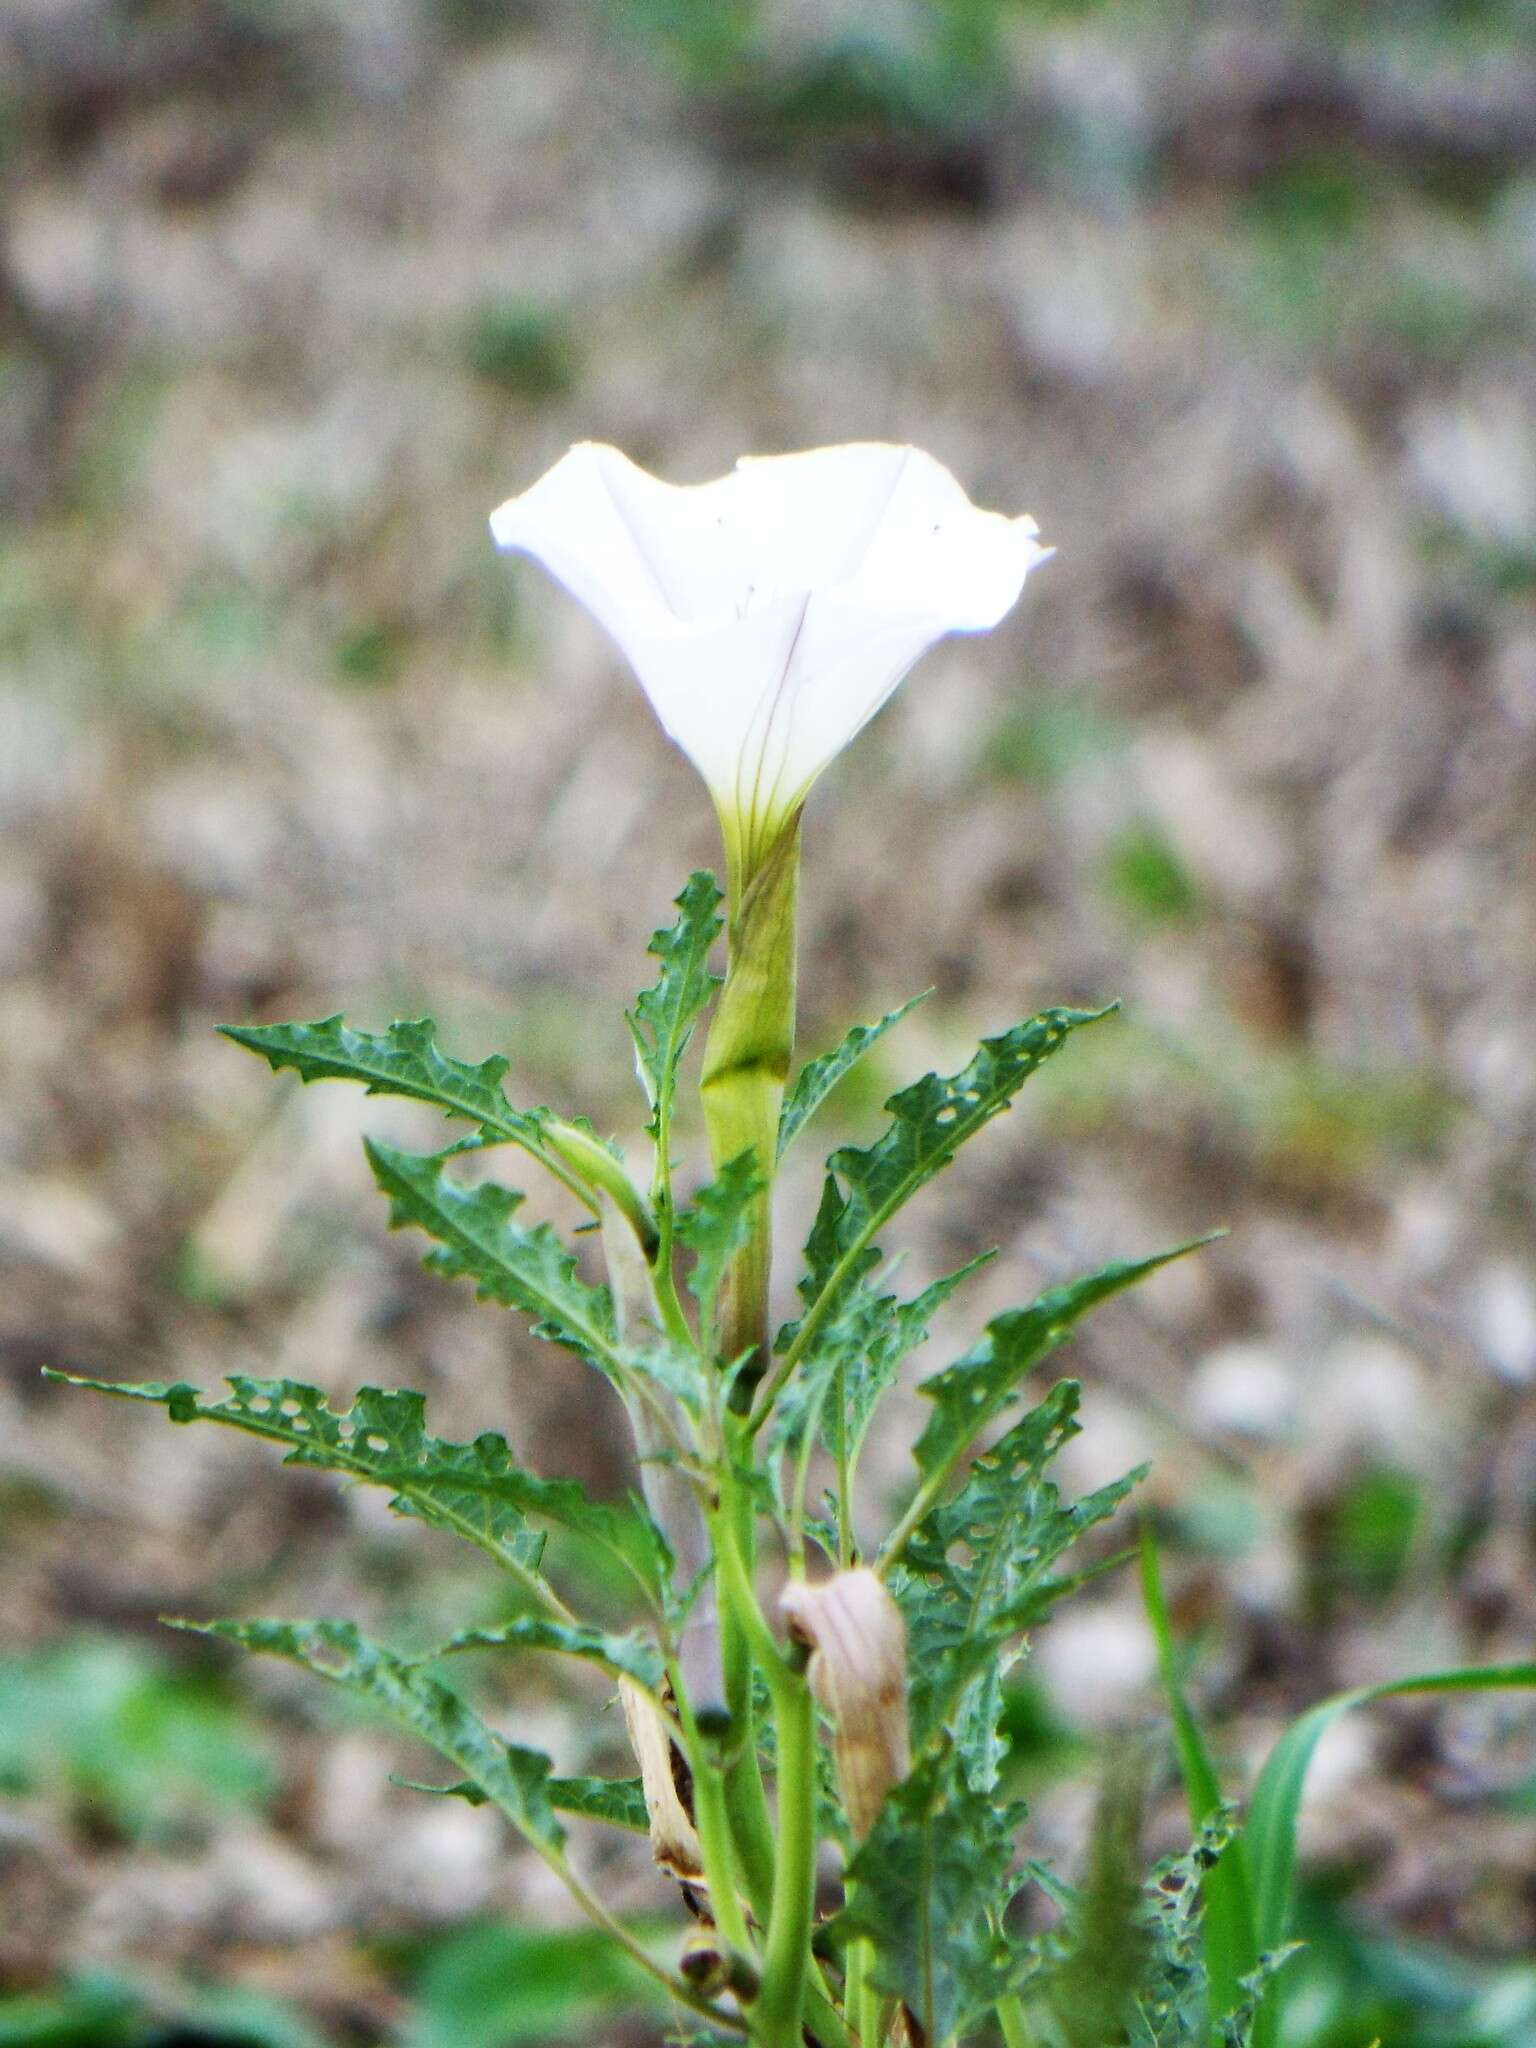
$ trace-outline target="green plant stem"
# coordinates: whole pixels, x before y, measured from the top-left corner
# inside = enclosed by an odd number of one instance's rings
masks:
[[[725,1796],[749,1898],[760,1921],[766,1926],[772,1892],[775,1855],[773,1823],[762,1778],[756,1738],[753,1690],[753,1647],[742,1599],[756,1607],[751,1585],[755,1546],[750,1497],[736,1483],[729,1446],[722,1465],[719,1506],[714,1532],[724,1698],[731,1721],[729,1754],[725,1769]],[[722,1530],[730,1528],[729,1557],[739,1573],[722,1564]]]
[[[749,2030],[742,2020],[714,2005],[709,1999],[659,1963],[636,1937],[606,1908],[576,1875],[563,1855],[545,1854],[544,1858],[588,1917],[617,1943],[638,1967],[661,1984],[675,2000],[708,2019],[710,2023],[726,2032],[745,2035]]]
[[[1006,2048],[1037,2048],[1036,2036],[1027,2019],[1022,2001],[1017,1993],[1012,1993],[1000,2000],[996,2007],[996,2015]]]
[[[943,1489],[957,1460],[948,1461],[943,1470],[921,1484],[898,1523],[883,1543],[874,1568],[882,1579],[899,1560],[906,1544]]]
[[[809,1685],[780,1649],[761,1612],[754,1587],[755,1527],[752,1497],[736,1476],[741,1425],[727,1417],[719,1471],[719,1504],[713,1520],[726,1704],[731,1714],[731,1752],[725,1794],[755,1909],[766,1913],[762,1985],[750,2017],[752,2037],[766,2048],[798,2048],[807,2000],[847,2040],[818,1985],[810,1989],[815,1847],[815,1722]],[[795,923],[799,859],[799,815],[748,868],[735,852],[730,860],[727,975],[706,1047],[701,1095],[715,1170],[751,1151],[763,1180],[744,1241],[722,1288],[719,1348],[724,1361],[745,1360],[731,1389],[733,1417],[750,1408],[754,1388],[768,1368],[772,1198],[778,1129],[793,1040],[795,1011]],[[774,1850],[754,1740],[752,1694],[754,1666],[762,1672],[772,1697],[777,1742],[778,1832]]]
[[[706,1750],[680,1675],[674,1667],[672,1678],[683,1738],[693,1782],[693,1818],[699,1836],[715,1925],[722,1939],[742,1957],[753,1957],[756,1950],[741,1905],[736,1863],[721,1773]]]
[[[728,1274],[721,1301],[720,1354],[727,1361],[754,1354],[742,1373],[746,1398],[767,1352],[772,1184],[776,1165],[778,1121],[793,1040],[795,1000],[795,917],[800,838],[797,819],[753,873],[747,875],[729,834],[728,966],[721,999],[709,1033],[700,1090],[712,1158],[717,1170],[751,1148],[764,1184],[752,1210],[747,1243]],[[755,1528],[751,1497],[736,1480],[737,1432],[730,1417],[721,1417],[716,1545],[723,1693],[732,1724],[725,1778],[726,1797],[749,1896],[765,1925],[774,1881],[773,1825],[762,1780],[754,1729],[753,1652],[747,1611],[754,1612]],[[740,1565],[739,1583],[729,1585],[719,1563],[722,1532],[729,1531],[729,1552]]]
[[[879,1998],[870,1977],[871,1944],[863,1938],[850,1942],[847,1953],[847,1973],[845,1981],[845,2007],[853,2023],[854,2033],[862,2048],[875,2048]]]
[[[753,1913],[763,1928],[771,1925],[776,1867],[774,1824],[762,1778],[757,1748],[752,1684],[755,1647],[772,1662],[764,1667],[769,1673],[782,1664],[782,1656],[762,1620],[752,1588],[750,1563],[754,1531],[749,1495],[730,1478],[724,1488],[722,1514],[732,1515],[735,1536],[729,1547],[729,1562],[720,1567],[721,1636],[726,1702],[732,1716],[730,1753],[724,1773],[724,1796],[739,1865]],[[806,1953],[805,2021],[822,2048],[856,2048],[847,2026],[832,2005],[818,1964]],[[717,1558],[721,1538],[716,1530]]]
[[[764,1619],[742,1559],[736,1531],[724,1513],[716,1520],[716,1556],[723,1610],[733,1611],[770,1691],[774,1708],[777,1756],[778,1836],[764,1950],[762,1987],[753,2014],[753,2038],[765,2048],[798,2048],[802,2014],[813,1963],[809,1944],[814,1905],[815,1818],[815,1737],[813,1701],[804,1674],[791,1666]]]
[[[774,1884],[764,1956],[762,1986],[753,2017],[753,2035],[763,2048],[799,2048],[807,1978],[811,1961],[809,1945],[814,1906],[815,1826],[815,1736],[813,1699],[803,1673],[791,1673],[782,1662],[773,1680],[777,1757],[779,1832]]]
[[[845,1571],[852,1566],[856,1555],[855,1534],[853,1523],[853,1484],[854,1454],[848,1440],[846,1370],[840,1362],[835,1371],[832,1392],[834,1410],[832,1422],[836,1470],[839,1567]]]
[[[752,1209],[747,1239],[728,1272],[721,1299],[720,1351],[725,1360],[748,1359],[733,1388],[733,1401],[744,1407],[767,1367],[771,1211],[779,1122],[794,1037],[796,986],[795,931],[799,864],[798,815],[750,876],[731,861],[727,973],[708,1038],[700,1087],[712,1161],[717,1172],[747,1151],[753,1154],[763,1183]]]
[[[671,1233],[669,1225],[663,1239],[663,1247],[652,1270],[653,1286],[663,1328],[668,1336],[684,1350],[692,1349],[695,1341],[681,1302],[671,1258]]]

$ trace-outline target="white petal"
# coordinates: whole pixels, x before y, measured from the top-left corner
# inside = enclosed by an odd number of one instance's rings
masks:
[[[1029,569],[1044,557],[1033,521],[978,511],[945,467],[917,449],[866,443],[742,461],[732,474],[702,486],[673,486],[646,474],[614,448],[581,443],[529,490],[492,515],[496,541],[536,556],[603,624],[633,665],[667,730],[699,767],[723,813],[744,821],[749,840],[800,802],[816,776],[878,709],[922,652],[947,633],[988,630],[1013,606]]]

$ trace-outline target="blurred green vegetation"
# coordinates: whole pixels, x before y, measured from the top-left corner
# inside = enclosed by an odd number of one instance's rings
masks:
[[[605,2015],[657,2007],[656,1985],[596,1930],[558,1933],[519,1929],[500,1922],[473,1923],[421,1946],[406,1978],[413,1998],[412,2015],[401,2038],[403,2048],[521,2048],[521,2044],[592,2041]]]
[[[1068,1134],[1177,1119],[1182,1128],[1233,1149],[1281,1186],[1346,1185],[1385,1162],[1435,1159],[1461,1108],[1444,1077],[1426,1067],[1344,1067],[1303,1046],[1280,1042],[1213,1008],[1195,1032],[1180,1036],[1124,1018],[1082,1048],[1069,1078],[1046,1070],[1035,1085],[1036,1098],[1053,1129]]]
[[[465,329],[463,340],[464,362],[477,377],[514,396],[536,402],[570,395],[578,376],[578,361],[575,340],[561,311],[530,300],[505,299],[488,302],[479,309]]]
[[[1195,881],[1167,838],[1152,821],[1140,820],[1123,829],[1109,850],[1105,864],[1105,886],[1113,901],[1135,922],[1149,926],[1191,923],[1200,909],[1200,897]]]
[[[125,1835],[153,1843],[205,1825],[226,1809],[258,1810],[270,1804],[278,1784],[274,1747],[253,1724],[245,1707],[210,1668],[179,1668],[125,1637],[82,1634],[40,1650],[0,1659],[0,1794],[54,1799]]]
[[[1349,1908],[1347,1884],[1314,1884],[1303,1890],[1295,1917],[1301,1951],[1286,1965],[1287,1995],[1283,2048],[1365,2048],[1373,2041],[1385,2048],[1536,2048],[1536,1965],[1480,1963],[1455,1956],[1432,1943],[1373,1934]]]
[[[84,1972],[49,1992],[0,1998],[0,2048],[197,2048],[321,2048],[325,2038],[292,2004],[235,1987],[142,1981],[120,1973]]]

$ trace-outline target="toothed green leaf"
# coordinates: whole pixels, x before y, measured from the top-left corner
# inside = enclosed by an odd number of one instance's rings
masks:
[[[649,1823],[642,1782],[639,1778],[618,1780],[592,1776],[551,1778],[548,1784],[549,1802],[558,1810],[641,1834],[648,1833]]]
[[[732,1260],[747,1242],[752,1220],[753,1205],[764,1184],[750,1150],[724,1165],[715,1180],[699,1190],[689,1207],[677,1216],[676,1237],[695,1257],[687,1284],[699,1304],[701,1335],[707,1348],[712,1342],[718,1293]]]
[[[279,1656],[314,1672],[357,1699],[378,1708],[455,1765],[541,1855],[558,1858],[566,1836],[549,1798],[549,1759],[543,1754],[504,1743],[479,1719],[461,1697],[428,1672],[363,1637],[353,1624],[336,1621],[297,1623],[262,1619],[246,1621],[174,1622],[175,1627],[231,1642],[255,1653]]]
[[[420,1658],[422,1663],[462,1651],[497,1648],[538,1650],[568,1655],[596,1664],[616,1677],[628,1677],[652,1693],[660,1693],[666,1675],[664,1658],[654,1641],[637,1630],[620,1635],[582,1624],[567,1624],[537,1616],[522,1616],[504,1624],[464,1630]]]
[[[782,1352],[831,1311],[846,1288],[872,1269],[879,1256],[874,1240],[886,1222],[929,1180],[951,1161],[958,1149],[1007,1106],[1037,1068],[1063,1045],[1071,1032],[1111,1013],[1057,1008],[1042,1013],[1001,1036],[984,1040],[974,1058],[955,1076],[930,1074],[890,1098],[886,1106],[894,1120],[870,1148],[842,1147],[831,1155],[821,1204],[806,1247],[807,1273],[799,1288],[808,1308],[803,1322],[782,1332],[776,1348]]]
[[[1041,1618],[1066,1585],[1051,1577],[1052,1567],[1085,1530],[1111,1515],[1133,1485],[1135,1474],[1065,1506],[1046,1473],[1052,1460],[1078,1431],[1079,1387],[1065,1380],[971,1464],[964,1485],[951,1500],[932,1509],[913,1531],[889,1582],[908,1623],[913,1739],[920,1748],[949,1726],[972,1783],[986,1789],[995,1784],[1004,1746],[997,1732],[1002,1703],[1002,1679],[1014,1659],[1008,1644],[1025,1626]]]
[[[805,1063],[796,1077],[782,1109],[778,1135],[778,1154],[780,1159],[803,1127],[808,1123],[839,1084],[885,1034],[932,994],[932,989],[923,991],[873,1024],[852,1027],[836,1048]]]
[[[1011,1399],[1020,1379],[1070,1335],[1076,1323],[1093,1307],[1130,1287],[1159,1268],[1211,1241],[1207,1236],[1139,1261],[1112,1263],[1076,1281],[1044,1293],[1026,1308],[1007,1312],[990,1322],[974,1348],[950,1367],[920,1383],[919,1391],[934,1402],[934,1411],[914,1447],[914,1456],[925,1481],[944,1471]]]
[[[675,925],[654,932],[646,951],[661,964],[656,984],[640,994],[628,1019],[636,1049],[639,1068],[652,1110],[650,1133],[656,1137],[668,1123],[678,1069],[697,1024],[721,982],[708,967],[710,952],[723,927],[719,912],[722,895],[712,874],[699,870],[690,876],[675,904],[680,914]]]
[[[447,1176],[443,1155],[417,1155],[368,1139],[364,1147],[379,1186],[390,1199],[392,1228],[419,1227],[440,1247],[426,1256],[426,1265],[447,1276],[473,1279],[479,1296],[516,1309],[533,1319],[534,1333],[569,1348],[610,1376],[622,1380],[625,1371],[618,1355],[612,1303],[606,1288],[591,1286],[578,1276],[575,1258],[548,1224],[525,1229],[513,1220],[524,1199],[520,1193],[491,1181],[468,1187]]]
[[[551,1777],[545,1784],[549,1803],[555,1810],[641,1834],[648,1833],[649,1821],[641,1779],[612,1780],[599,1777],[582,1776],[565,1778]],[[487,1804],[487,1796],[478,1785],[466,1779],[443,1785],[431,1785],[395,1776],[392,1780],[399,1787],[431,1796],[460,1798],[474,1807]]]
[[[1010,1875],[1014,1835],[1024,1811],[968,1786],[956,1755],[931,1754],[888,1797],[872,1831],[849,1864],[849,1900],[834,1924],[841,1935],[865,1935],[873,1944],[872,1974],[877,1987],[902,2000],[919,2024],[931,2048],[938,2048],[983,2019],[1009,1984],[1012,1957],[997,1924],[1016,1885]]]
[[[497,1561],[519,1571],[537,1571],[544,1545],[543,1533],[528,1524],[529,1515],[554,1523],[619,1555],[651,1591],[659,1593],[669,1577],[670,1562],[660,1533],[638,1507],[594,1502],[575,1481],[545,1479],[519,1468],[502,1437],[487,1432],[468,1445],[437,1440],[426,1432],[424,1398],[417,1392],[362,1388],[346,1410],[333,1410],[321,1390],[295,1381],[231,1377],[229,1398],[212,1398],[188,1384],[115,1383],[49,1372],[48,1378],[121,1398],[162,1406],[174,1422],[209,1421],[277,1443],[288,1452],[287,1463],[323,1468],[391,1491],[393,1509],[468,1540]]]
[[[793,1375],[778,1397],[765,1441],[774,1450],[793,1450],[802,1440],[807,1418],[819,1412],[821,1441],[835,1455],[838,1448],[839,1416],[846,1452],[856,1461],[879,1400],[892,1385],[905,1358],[926,1341],[933,1316],[967,1278],[996,1255],[988,1252],[936,1281],[908,1302],[861,1281],[848,1291],[836,1312],[816,1331]]]
[[[269,1026],[222,1026],[222,1035],[264,1057],[275,1072],[291,1068],[305,1082],[348,1080],[362,1084],[368,1094],[402,1097],[428,1103],[450,1117],[466,1118],[493,1137],[538,1147],[547,1111],[518,1111],[508,1101],[501,1086],[510,1063],[498,1054],[473,1065],[445,1055],[435,1043],[436,1023],[430,1018],[397,1021],[381,1033],[352,1030],[339,1014],[313,1022],[282,1023]]]

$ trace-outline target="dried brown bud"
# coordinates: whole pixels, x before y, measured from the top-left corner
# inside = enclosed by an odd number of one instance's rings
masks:
[[[807,1673],[814,1695],[833,1721],[835,1770],[854,1840],[862,1840],[872,1827],[888,1790],[907,1776],[911,1766],[908,1727],[905,1626],[899,1608],[873,1569],[865,1567],[840,1572],[817,1587],[794,1581],[781,1594],[780,1605],[793,1633],[811,1649]]]
[[[703,1884],[703,1859],[698,1835],[678,1793],[673,1767],[672,1743],[667,1727],[651,1698],[629,1680],[619,1680],[619,1692],[631,1744],[640,1767],[654,1860],[684,1882],[696,1886]]]

